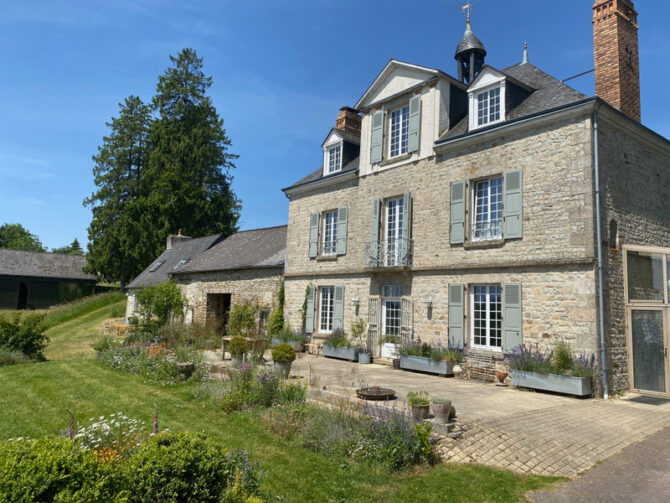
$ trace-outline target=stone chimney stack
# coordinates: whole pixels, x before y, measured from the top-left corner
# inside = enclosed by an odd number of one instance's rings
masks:
[[[348,107],[341,107],[336,120],[336,129],[357,135],[361,135],[361,117],[355,109]]]
[[[177,235],[169,235],[167,238],[166,249],[169,250],[176,246],[180,243],[191,239],[191,237],[182,235],[182,229],[179,229]]]
[[[593,8],[594,59],[595,67],[595,90],[597,95],[630,117],[639,122],[641,118],[637,13],[631,0],[595,0]]]

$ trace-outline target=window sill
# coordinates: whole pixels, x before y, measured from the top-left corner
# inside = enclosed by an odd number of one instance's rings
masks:
[[[494,248],[498,248],[502,247],[505,243],[505,238],[498,238],[500,239],[482,240],[472,241],[467,239],[463,245],[464,249],[479,249]]]
[[[412,153],[407,153],[401,155],[386,159],[385,159],[380,162],[375,164],[377,166],[382,167],[397,163],[403,161],[408,160],[412,157]]]
[[[338,255],[336,254],[329,254],[327,255],[319,255],[315,258],[317,262],[322,262],[337,261]]]

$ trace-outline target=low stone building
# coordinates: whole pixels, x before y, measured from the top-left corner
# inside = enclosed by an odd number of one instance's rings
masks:
[[[85,256],[15,250],[9,249],[0,249],[0,309],[42,309],[61,303],[75,300],[94,293],[96,276],[83,272],[87,262]]]
[[[271,309],[276,305],[277,294],[282,280],[285,260],[287,225],[269,228],[240,231],[215,244],[179,269],[171,273],[171,278],[179,285],[187,303],[185,317],[187,323],[191,322],[201,324],[209,323],[225,326],[230,310],[237,304],[249,302],[257,306],[259,310],[258,322],[261,327],[266,323]]]
[[[670,213],[665,209],[670,179],[670,142],[640,123],[637,15],[630,0],[597,0],[593,8],[596,96],[587,97],[529,63],[525,49],[521,62],[500,70],[485,64],[486,50],[469,25],[456,49],[457,79],[438,69],[391,60],[352,108],[342,108],[335,129],[347,134],[330,134],[323,146],[324,166],[284,190],[290,202],[285,279],[285,318],[294,326],[299,326],[306,301],[306,329],[320,339],[362,317],[367,321],[368,348],[376,355],[384,335],[465,348],[470,358],[496,361],[522,344],[549,348],[555,340],[568,340],[575,352],[599,356],[606,394],[621,389],[670,394],[669,327]]]

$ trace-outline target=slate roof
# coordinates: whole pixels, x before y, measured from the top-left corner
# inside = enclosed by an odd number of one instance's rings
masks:
[[[359,157],[346,164],[341,171],[324,176],[323,175],[323,167],[319,168],[290,186],[283,189],[284,191],[318,180],[324,180],[336,176],[355,171],[359,169]]]
[[[169,279],[169,274],[173,272],[175,266],[183,260],[188,260],[187,264],[197,256],[203,253],[221,239],[221,233],[209,236],[187,240],[176,244],[173,248],[166,250],[143,271],[126,286],[131,289],[153,286],[164,282]],[[163,263],[151,273],[151,269],[160,262]]]
[[[70,279],[96,281],[96,275],[84,273],[83,269],[87,263],[86,257],[81,255],[70,255],[16,250],[1,248],[0,253],[0,275],[38,277],[60,279]]]
[[[256,268],[283,267],[286,253],[287,225],[242,231],[236,233],[217,243],[210,248],[191,260],[177,271],[171,272],[174,275],[229,270]]]
[[[486,56],[486,51],[483,44],[474,34],[471,30],[469,23],[463,36],[456,49],[455,53],[455,57],[458,57],[459,54],[466,51],[474,49],[480,51]]]

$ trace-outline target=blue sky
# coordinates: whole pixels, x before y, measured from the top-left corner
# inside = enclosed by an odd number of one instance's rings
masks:
[[[66,245],[75,237],[85,244],[91,215],[81,201],[94,190],[91,158],[107,131],[105,123],[118,112],[118,103],[132,93],[149,102],[159,76],[169,64],[169,55],[191,46],[204,58],[205,72],[214,78],[210,93],[234,146],[231,151],[240,155],[234,174],[233,189],[242,201],[241,229],[285,224],[287,220],[288,202],[280,190],[320,166],[322,156],[320,146],[342,105],[353,105],[391,57],[456,73],[453,53],[465,27],[461,0],[372,1],[322,0],[280,2],[255,0],[202,2],[145,0],[71,1],[2,1],[0,21],[0,222],[20,222],[51,248]],[[523,42],[528,41],[530,63],[561,79],[593,68],[591,10],[592,0],[539,0],[532,2],[474,0],[472,28],[488,50],[487,63],[501,69],[521,61]],[[643,123],[666,137],[670,136],[666,84],[670,79],[670,2],[638,0]],[[592,74],[569,83],[587,95],[594,95]]]

